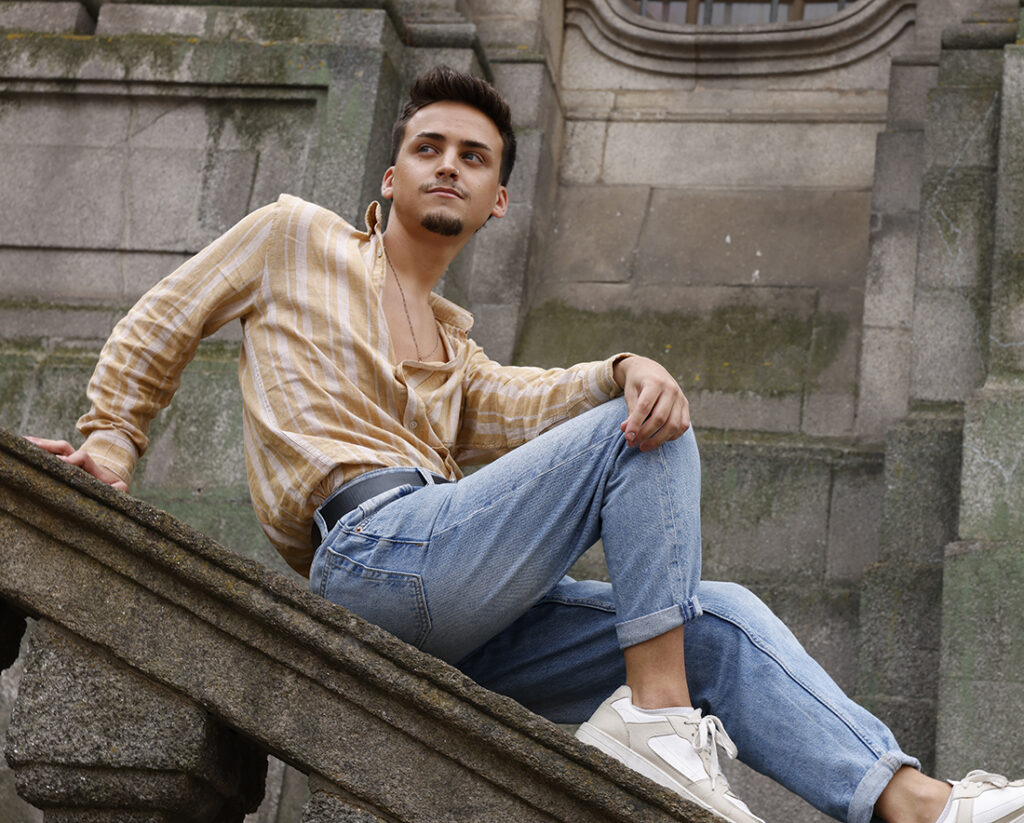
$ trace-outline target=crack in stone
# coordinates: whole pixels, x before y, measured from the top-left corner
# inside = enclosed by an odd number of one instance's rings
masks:
[[[1017,469],[1021,460],[1022,454],[1018,451],[1011,466],[1008,468],[1000,461],[996,459],[988,457],[975,445],[966,445],[967,450],[974,454],[978,460],[987,465],[994,467],[1003,477],[1005,485],[1009,487],[1011,480]]]

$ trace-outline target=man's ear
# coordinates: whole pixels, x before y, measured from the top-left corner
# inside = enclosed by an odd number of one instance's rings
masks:
[[[507,212],[508,206],[508,193],[505,186],[499,186],[494,207],[492,208],[491,216],[499,218],[503,217]]]
[[[394,166],[390,166],[384,173],[381,185],[381,194],[383,198],[389,200],[393,198],[393,186]]]

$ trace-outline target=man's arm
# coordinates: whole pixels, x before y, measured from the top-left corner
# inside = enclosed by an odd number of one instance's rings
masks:
[[[688,401],[678,383],[665,368],[655,361],[645,357],[633,355],[619,360],[614,364],[613,373],[615,381],[623,391],[629,413],[627,418],[620,426],[629,445],[637,447],[646,452],[682,435],[690,426],[690,418]]]
[[[469,463],[499,456],[556,425],[604,402],[625,390],[630,415],[621,427],[633,437],[628,442],[647,451],[682,434],[689,425],[688,403],[679,386],[667,371],[653,360],[625,353],[605,360],[578,364],[567,369],[547,369],[503,366],[487,358],[479,347],[469,341],[473,348],[467,369],[462,423],[455,449],[457,461]]]
[[[148,447],[148,427],[154,415],[169,403],[179,384],[181,372],[194,355],[200,339],[216,331],[224,323],[247,312],[265,263],[265,244],[275,218],[272,205],[251,214],[147,292],[117,326],[104,347],[89,385],[90,411],[77,422],[87,441],[77,450],[68,441],[31,437],[25,438],[115,488],[126,491],[137,460]]]

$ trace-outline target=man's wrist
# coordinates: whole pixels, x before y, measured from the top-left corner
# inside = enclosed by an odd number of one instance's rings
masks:
[[[620,389],[624,389],[626,382],[626,375],[627,367],[624,363],[628,360],[636,356],[628,352],[615,356],[612,365],[612,373],[613,379]]]

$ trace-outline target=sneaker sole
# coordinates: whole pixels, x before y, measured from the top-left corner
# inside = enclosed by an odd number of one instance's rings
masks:
[[[671,776],[606,733],[586,721],[578,729],[575,736],[581,741],[597,748],[606,754],[655,782],[673,791],[685,799],[731,823],[746,823],[726,815],[721,811],[712,807]]]

